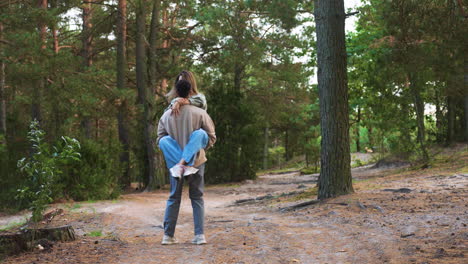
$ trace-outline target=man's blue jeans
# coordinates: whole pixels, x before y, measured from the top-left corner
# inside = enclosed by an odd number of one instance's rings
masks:
[[[196,174],[188,176],[187,179],[181,178],[170,177],[170,195],[167,204],[164,219],[164,234],[173,237],[174,235],[179,212],[182,194],[183,181],[188,180],[189,190],[189,196],[191,200],[193,211],[194,227],[195,235],[204,234],[204,202],[203,198],[204,186],[204,171],[205,167],[204,164],[198,167],[199,170]],[[182,151],[177,142],[171,136],[166,136],[160,139],[159,146],[165,156],[167,167],[170,168],[179,162],[181,158],[184,158],[188,165],[193,165],[195,156],[201,148],[207,147],[208,139],[208,135],[204,130],[200,129],[193,132],[192,133],[188,143]]]

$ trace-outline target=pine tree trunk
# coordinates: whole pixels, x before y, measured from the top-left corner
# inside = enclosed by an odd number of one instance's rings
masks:
[[[463,85],[464,97],[464,113],[465,119],[464,134],[464,138],[465,142],[468,142],[468,58],[467,60],[465,56],[464,67],[464,81]]]
[[[0,144],[4,144],[6,142],[6,138],[5,140],[7,130],[6,121],[7,116],[6,109],[6,103],[5,84],[6,86],[5,78],[6,80],[5,71],[5,63],[0,57]],[[0,23],[0,40],[4,39],[3,38],[3,25],[4,24]],[[1,52],[3,48],[1,42],[0,45],[0,50]]]
[[[138,98],[137,103],[143,107],[143,112],[140,119],[140,123],[143,130],[143,134],[140,140],[141,148],[144,152],[143,159],[143,169],[142,173],[146,182],[145,183],[148,187],[149,180],[153,178],[154,170],[151,172],[151,164],[154,168],[153,160],[149,160],[149,154],[153,152],[153,146],[151,137],[152,125],[150,124],[151,120],[149,113],[147,85],[147,59],[145,42],[146,28],[146,19],[145,0],[138,0],[136,4],[136,46],[136,78],[138,94]]]
[[[420,146],[422,154],[423,162],[427,162],[429,159],[425,144],[425,135],[424,112],[424,102],[421,96],[420,85],[417,78],[414,74],[410,74],[409,78],[410,84],[410,89],[413,97],[413,101],[415,108],[417,124],[417,140]]]
[[[38,80],[33,82],[32,101],[31,116],[33,120],[35,119],[41,123],[42,119],[41,106],[41,99],[42,97],[41,92],[45,89],[46,77],[44,76],[43,78],[39,78]],[[39,18],[39,33],[41,45],[41,50],[46,50],[46,40],[47,28],[43,18]],[[46,11],[48,4],[47,0],[38,0],[38,8]]]
[[[93,9],[92,8],[91,3],[87,2],[88,3],[83,3],[82,23],[82,55],[83,59],[82,66],[83,72],[87,70],[92,64],[92,39],[93,41],[92,34],[92,25],[91,21],[93,13]],[[88,116],[84,116],[81,122],[81,126],[85,137],[89,139],[91,136],[91,118]]]
[[[150,191],[156,188],[163,186],[166,182],[166,170],[163,159],[162,153],[156,151],[156,146],[154,140],[156,138],[154,125],[158,122],[152,117],[155,115],[153,105],[155,105],[156,97],[156,87],[158,86],[157,57],[157,52],[159,36],[160,19],[159,15],[161,8],[161,0],[154,0],[152,14],[150,30],[150,34],[149,61],[149,73],[148,77],[149,87],[148,91],[149,97],[145,106],[145,136],[149,168],[146,191]]]
[[[438,143],[444,142],[443,141],[443,135],[444,133],[443,128],[444,130],[443,121],[443,115],[441,107],[440,91],[437,89],[436,88],[435,95],[435,102],[436,112],[435,111],[436,118],[436,139]]]
[[[455,119],[455,105],[453,96],[449,95],[447,97],[447,127],[446,144],[450,145],[454,141]]]
[[[120,91],[124,91],[126,88],[126,70],[127,66],[126,51],[127,21],[127,0],[119,0],[118,5],[117,32],[116,31],[117,47],[117,58],[116,62],[117,76],[116,75],[117,83],[117,87]],[[121,98],[118,108],[118,116],[117,114],[119,142],[122,144],[122,150],[120,154],[120,162],[124,167],[123,175],[121,177],[120,182],[124,184],[129,184],[130,175],[129,174],[130,165],[129,154],[129,136],[128,129],[127,106],[127,102],[126,98]]]
[[[357,115],[356,128],[356,151],[359,152],[361,151],[360,142],[360,129],[361,113],[361,109],[358,105]]]
[[[267,123],[264,129],[264,141],[263,158],[263,168],[265,171],[268,167],[268,156],[269,152],[268,152],[269,134],[269,124]]]
[[[323,199],[353,192],[350,161],[349,118],[345,39],[345,34],[344,27],[345,19],[344,4],[343,0],[315,0],[315,14],[317,42],[318,74],[318,83],[321,121],[321,133],[322,137],[321,148],[321,167],[318,185],[319,185],[318,198]]]

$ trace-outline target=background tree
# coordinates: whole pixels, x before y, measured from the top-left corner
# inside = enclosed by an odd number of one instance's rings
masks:
[[[344,2],[341,0],[332,0],[328,1],[316,0],[314,14],[316,23],[317,41],[318,83],[320,107],[321,129],[322,142],[321,145],[321,166],[318,187],[319,187],[318,198],[323,199],[353,192],[350,164],[348,97],[345,38],[344,25],[346,16],[344,10]]]

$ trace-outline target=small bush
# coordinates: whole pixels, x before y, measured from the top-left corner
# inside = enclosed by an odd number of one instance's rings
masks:
[[[47,205],[53,201],[52,189],[62,173],[59,165],[80,161],[80,153],[77,151],[81,148],[79,142],[75,139],[64,137],[61,138],[62,141],[51,149],[50,145],[44,141],[45,132],[39,129],[39,123],[35,120],[30,123],[30,130],[28,133],[28,139],[32,145],[33,154],[27,158],[26,157],[19,160],[17,165],[21,172],[25,174],[27,178],[27,184],[18,190],[18,197],[30,201],[30,208],[32,211],[32,219],[35,223],[41,220],[43,211],[46,209]]]
[[[78,166],[71,166],[67,168],[67,173],[62,179],[57,188],[61,190],[60,194],[66,198],[71,198],[76,201],[93,200],[114,199],[118,197],[121,189],[118,182],[120,176],[123,172],[123,167],[119,160],[120,147],[116,144],[104,144],[100,142],[85,140],[81,146],[81,157],[82,163]]]

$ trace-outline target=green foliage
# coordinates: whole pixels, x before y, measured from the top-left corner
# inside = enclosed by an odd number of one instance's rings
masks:
[[[30,123],[30,130],[28,134],[28,139],[32,146],[32,155],[26,159],[26,157],[19,160],[17,165],[21,172],[27,175],[28,181],[27,185],[18,190],[18,197],[30,201],[30,208],[32,211],[32,220],[36,222],[41,220],[43,211],[46,209],[47,205],[53,201],[53,197],[52,190],[56,181],[62,173],[61,166],[80,161],[80,152],[79,154],[80,144],[76,139],[70,138],[65,136],[61,138],[61,142],[51,149],[49,144],[44,141],[45,134],[39,127],[39,123],[35,120]]]
[[[83,140],[81,147],[81,165],[67,167],[67,174],[62,177],[57,183],[58,194],[78,201],[91,200],[113,199],[118,197],[121,189],[118,183],[118,178],[122,173],[124,165],[120,163],[119,158],[120,149],[119,145],[113,144],[105,144],[89,140]]]

